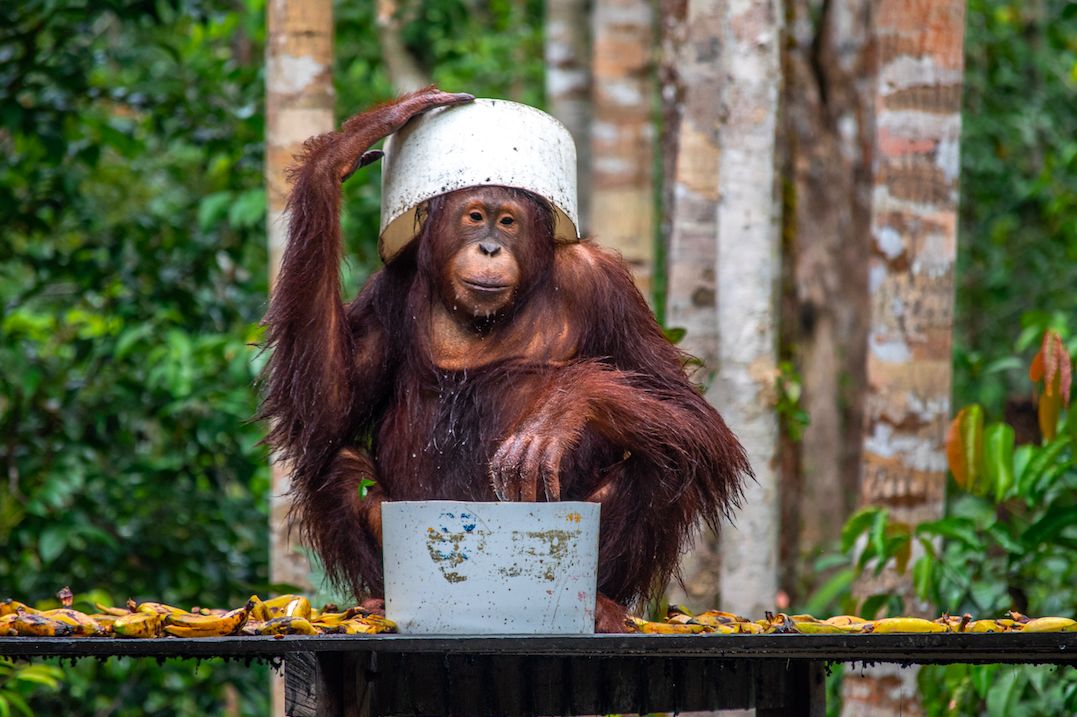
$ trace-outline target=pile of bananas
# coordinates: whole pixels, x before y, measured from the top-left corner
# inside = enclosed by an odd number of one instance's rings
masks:
[[[193,638],[235,635],[282,635],[373,634],[395,631],[395,623],[358,606],[343,610],[328,604],[321,610],[313,609],[308,599],[297,595],[282,595],[264,601],[254,594],[244,606],[233,610],[198,608],[184,609],[158,602],[128,600],[125,608],[95,604],[97,613],[88,614],[71,608],[72,596],[67,588],[57,593],[63,607],[41,611],[11,599],[0,602],[0,636],[49,637],[86,636],[136,638],[158,638],[169,636]]]
[[[920,633],[1056,632],[1077,632],[1077,620],[1063,617],[1049,617],[1033,618],[1011,611],[1006,618],[973,620],[971,615],[951,616],[946,614],[935,620],[912,617],[892,617],[870,620],[850,615],[842,615],[824,619],[802,614],[794,615],[767,612],[764,619],[753,621],[735,614],[716,610],[694,613],[678,605],[671,605],[664,621],[656,622],[630,617],[627,622],[628,628],[638,633],[657,634],[869,634]]]

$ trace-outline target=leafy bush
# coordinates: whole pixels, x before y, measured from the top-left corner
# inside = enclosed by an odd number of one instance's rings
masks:
[[[899,615],[906,607],[898,594],[874,594],[858,605],[847,588],[859,572],[891,566],[912,579],[917,597],[952,615],[970,613],[977,617],[1001,617],[1010,610],[1034,616],[1077,616],[1077,411],[1068,410],[1073,362],[1059,332],[1048,331],[1031,365],[1029,375],[1038,386],[1037,409],[1044,440],[1015,446],[1014,427],[1000,421],[984,426],[984,410],[976,403],[961,410],[952,424],[946,447],[952,476],[946,513],[942,519],[909,526],[889,521],[885,508],[867,507],[850,518],[843,529],[842,552],[835,562],[844,567],[815,595],[809,608],[821,611],[840,603],[842,611],[871,616],[880,611]],[[1043,667],[1002,667],[995,665],[926,666],[921,672],[920,685],[929,715],[1071,714],[1077,707],[1077,672]]]

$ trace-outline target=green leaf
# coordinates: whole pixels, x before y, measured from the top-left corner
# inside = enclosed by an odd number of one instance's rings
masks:
[[[1027,498],[1035,492],[1037,485],[1048,470],[1055,462],[1069,443],[1069,436],[1063,435],[1052,440],[1042,447],[1034,449],[1032,456],[1019,479],[1019,495]]]
[[[966,518],[949,517],[938,520],[919,524],[916,529],[917,535],[937,535],[946,539],[958,541],[969,549],[979,551],[984,549],[984,544],[974,524]]]
[[[992,682],[991,687],[986,692],[987,717],[1009,717],[1015,714],[1017,702],[1025,686],[1026,680],[1024,672],[1010,666],[1000,675],[996,675]]]
[[[208,231],[228,214],[229,208],[233,198],[232,192],[225,191],[208,195],[200,202],[198,210],[198,225],[201,231]]]
[[[813,593],[804,607],[804,612],[811,614],[820,614],[829,608],[834,601],[849,590],[856,576],[856,571],[850,567],[838,571],[819,587]]]
[[[934,561],[929,555],[924,555],[915,561],[912,573],[914,587],[917,597],[924,601],[929,601],[932,590],[932,582],[934,574]]]
[[[1077,526],[1077,506],[1051,506],[1041,518],[1027,528],[1021,537],[1021,541],[1026,547],[1031,548],[1050,541],[1068,527]]]
[[[33,712],[22,696],[14,692],[9,691],[5,695],[10,705],[25,717],[34,717]]]
[[[960,488],[975,494],[983,494],[983,409],[977,404],[971,404],[960,411],[951,423],[946,436],[946,453],[949,466],[955,481]]]
[[[0,692],[0,717],[10,717],[11,713],[9,704],[6,696],[7,692]]]
[[[872,523],[870,533],[870,543],[875,555],[879,559],[880,564],[889,557],[886,550],[887,511],[883,510],[876,514]]]
[[[885,509],[873,506],[862,509],[851,516],[846,522],[842,529],[841,536],[841,551],[847,553],[852,549],[856,541],[863,532],[869,528],[875,520],[877,514],[881,512],[885,515]]]
[[[881,609],[890,602],[890,594],[886,593],[879,593],[869,597],[863,602],[859,615],[867,619],[874,619]]]
[[[679,344],[684,338],[686,336],[687,330],[682,327],[671,327],[662,329],[667,340],[674,345]]]
[[[41,558],[44,563],[50,563],[62,553],[68,543],[69,529],[67,526],[53,526],[43,530],[38,543],[38,551]]]
[[[257,188],[241,193],[232,204],[228,212],[228,222],[234,228],[249,228],[257,225],[264,221],[266,216],[266,194],[264,188]]]
[[[1015,433],[1013,428],[1005,423],[994,423],[984,430],[984,451],[985,487],[989,492],[993,486],[995,502],[1002,502],[1009,494],[1015,486],[1014,455]]]

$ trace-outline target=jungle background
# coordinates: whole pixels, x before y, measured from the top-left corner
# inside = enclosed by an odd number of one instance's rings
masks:
[[[0,596],[44,603],[64,584],[83,597],[117,604],[130,597],[191,605],[239,605],[253,592],[272,593],[268,557],[270,472],[255,414],[260,333],[269,279],[264,181],[266,8],[264,0],[27,0],[0,6],[0,486]],[[1033,446],[1051,447],[1041,479],[992,498],[949,484],[946,524],[925,533],[946,540],[936,561],[917,571],[918,592],[939,610],[997,612],[1013,607],[1077,615],[1077,477],[1073,464],[1074,420],[1052,439],[1038,430],[1027,368],[1045,330],[1056,329],[1074,354],[1077,300],[1077,5],[1061,0],[968,0],[960,157],[960,214],[953,335],[953,407],[979,404],[989,420],[1007,420]],[[35,671],[0,663],[0,714],[139,715],[268,714],[268,668],[213,661],[163,664],[113,659]],[[445,89],[546,105],[546,6],[538,0],[416,0],[405,3],[394,32],[423,76]],[[873,560],[901,559],[901,545],[876,511],[813,543],[783,533],[779,585],[791,606],[823,612],[849,604],[853,580]],[[925,690],[925,710],[932,714],[1051,714],[1077,708],[1074,670],[959,668],[936,669]],[[336,2],[333,80],[337,120],[396,94],[378,6],[371,2]],[[359,172],[346,188],[347,294],[377,267],[378,174]],[[803,477],[796,444],[813,417],[801,402],[796,330],[783,330],[782,391],[775,405],[784,425],[783,476],[794,496]],[[801,112],[793,56],[798,16],[811,32],[831,3],[789,1],[784,113],[794,124]],[[663,319],[665,300],[663,227],[655,221],[651,298]],[[821,518],[839,527],[857,506],[853,492]],[[870,531],[876,553],[852,555],[856,536]],[[646,114],[660,135],[667,116],[656,98]],[[661,33],[654,31],[656,87],[662,85]],[[782,311],[803,319],[787,280]],[[662,176],[662,142],[651,150],[655,176]],[[660,217],[664,191],[658,181],[650,191]],[[795,214],[796,199],[786,187],[785,214]],[[784,220],[783,247],[796,241]]]

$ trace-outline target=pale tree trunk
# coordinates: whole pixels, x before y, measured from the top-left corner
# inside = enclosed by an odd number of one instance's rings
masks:
[[[430,85],[430,80],[404,43],[402,33],[402,26],[410,20],[410,12],[414,12],[414,6],[405,11],[396,0],[377,0],[376,24],[378,29],[378,38],[383,61],[393,89],[399,95]]]
[[[650,120],[653,89],[651,49],[654,45],[653,14],[649,0],[595,0],[593,16],[593,93],[591,218],[586,223],[601,243],[619,252],[632,269],[637,285],[645,296],[650,298],[654,255],[654,200],[652,183],[653,127]]]
[[[797,576],[795,571],[810,563],[810,555],[838,538],[844,519],[855,506],[859,475],[860,444],[849,437],[859,434],[862,424],[865,349],[868,317],[867,282],[871,186],[870,157],[873,94],[868,65],[869,0],[786,0],[786,16],[789,21],[785,60],[785,134],[787,142],[787,176],[792,185],[786,207],[786,260],[790,262],[791,282],[783,330],[802,378],[802,406],[811,416],[793,474],[783,476],[783,562],[786,586],[801,585],[811,576]]]
[[[869,265],[870,307],[861,496],[862,504],[888,508],[891,520],[911,525],[943,516],[946,461],[943,444],[950,410],[953,273],[956,250],[960,122],[965,4],[962,0],[876,0],[873,22],[878,65],[875,98],[874,184],[871,224],[872,253]],[[852,674],[845,682],[845,715],[915,715],[923,713],[916,696],[914,671],[894,669]],[[854,587],[858,597],[890,591],[904,596],[906,613],[924,612],[928,606],[916,600],[909,575],[886,569],[880,576],[867,576]]]
[[[581,234],[589,233],[591,173],[591,84],[589,0],[547,0],[545,7],[545,85],[547,110],[567,127],[574,139],[577,153],[578,207]]]
[[[667,248],[667,326],[686,329],[680,346],[703,363],[693,378],[711,388],[718,365],[718,319],[716,311],[716,279],[719,170],[719,132],[722,80],[720,41],[723,31],[723,3],[719,0],[665,0],[661,5],[663,54],[660,73],[665,122],[662,146],[665,181],[662,232]],[[681,560],[682,585],[671,586],[668,599],[698,609],[715,607],[718,596],[718,538],[706,530]],[[713,401],[714,388],[707,393]]]
[[[712,399],[745,447],[757,478],[745,486],[745,506],[735,514],[735,525],[724,528],[721,536],[720,601],[722,608],[755,617],[772,608],[777,590],[777,560],[779,536],[779,501],[777,475],[778,423],[774,409],[777,354],[777,305],[780,270],[779,216],[775,147],[781,83],[780,50],[783,14],[778,0],[727,0],[728,14],[723,24],[722,65],[728,83],[723,92],[724,121],[720,131],[721,165],[717,219],[718,248],[717,257],[718,372]]]
[[[274,287],[286,241],[287,219],[284,212],[289,188],[284,174],[307,138],[334,129],[334,96],[332,84],[332,6],[330,0],[270,0],[267,7],[266,82],[266,153],[265,182],[267,187],[270,291]],[[275,461],[272,467],[270,518],[270,582],[287,583],[307,589],[311,587],[309,561],[289,539],[285,521],[291,505],[287,466]],[[283,714],[283,682],[275,680],[273,714]]]

